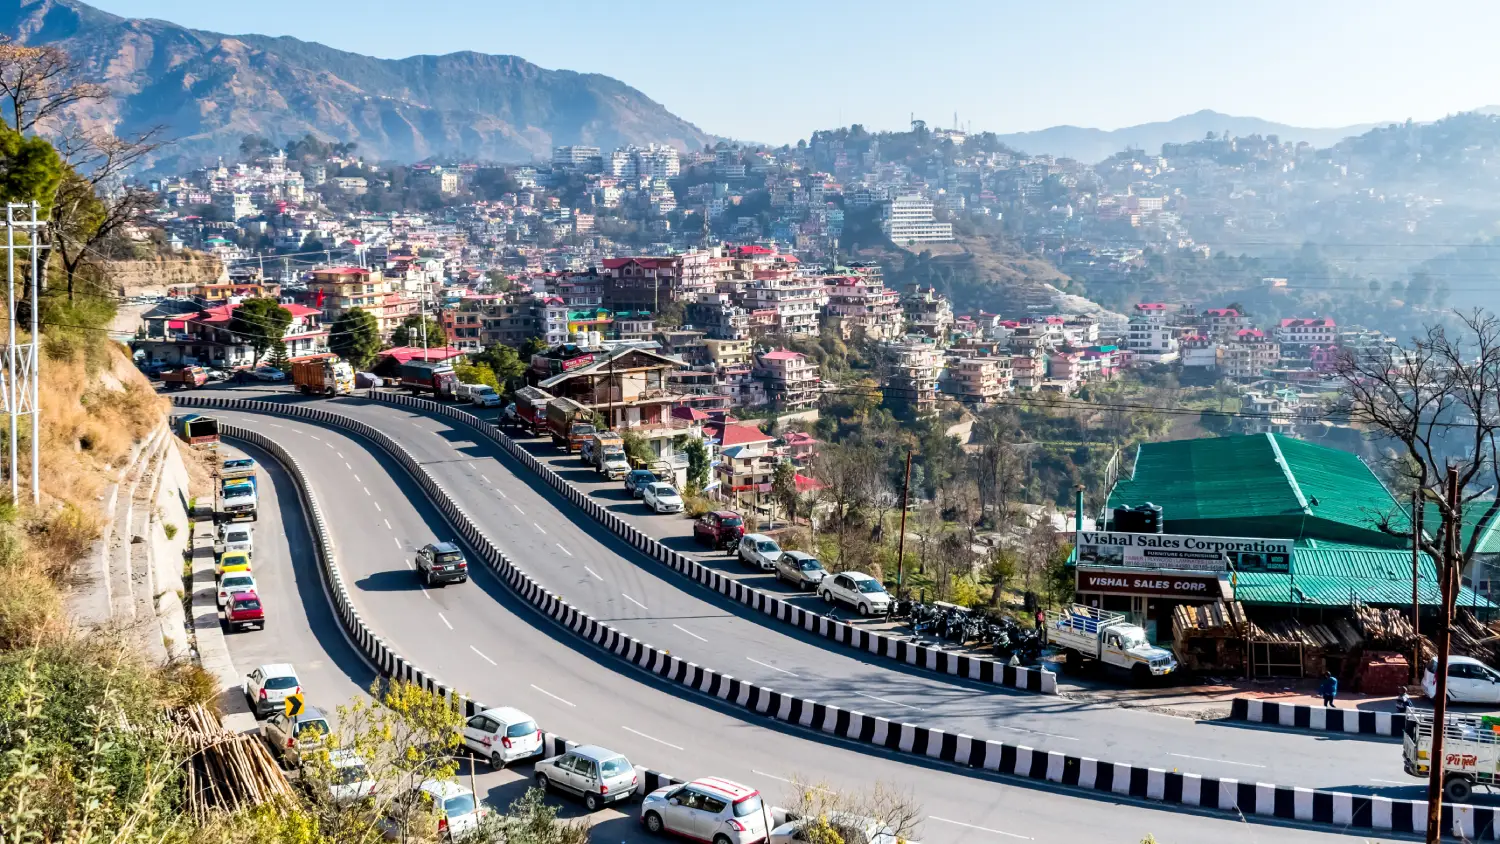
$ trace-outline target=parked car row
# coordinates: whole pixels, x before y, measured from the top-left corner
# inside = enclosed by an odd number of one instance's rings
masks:
[[[216,528],[214,544],[217,606],[223,614],[225,628],[231,632],[254,628],[264,629],[266,622],[265,608],[258,592],[253,570],[253,532],[251,526],[232,522],[220,522]],[[220,501],[237,501],[237,486],[249,485],[249,497],[254,498],[254,479],[257,468],[255,461],[248,458],[232,458],[222,462],[219,471],[222,485]]]

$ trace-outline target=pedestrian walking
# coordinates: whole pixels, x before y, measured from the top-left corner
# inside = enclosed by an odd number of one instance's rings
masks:
[[[1325,670],[1319,688],[1319,692],[1323,699],[1324,707],[1336,708],[1335,700],[1338,689],[1338,680],[1329,672]]]
[[[1045,624],[1045,614],[1042,609],[1038,608],[1034,618],[1035,625],[1035,629],[1039,631],[1042,630]]]

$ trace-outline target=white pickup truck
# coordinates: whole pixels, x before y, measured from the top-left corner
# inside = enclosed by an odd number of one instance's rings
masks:
[[[1129,671],[1138,682],[1169,674],[1178,668],[1172,652],[1150,644],[1142,627],[1128,622],[1126,615],[1075,604],[1067,609],[1047,613],[1046,633],[1048,644],[1062,651],[1069,669],[1076,670],[1087,660],[1094,660]]]
[[[1475,785],[1493,787],[1500,777],[1500,719],[1490,716],[1450,715],[1446,720],[1444,732],[1443,791],[1445,799],[1457,803],[1466,802],[1471,796]],[[1432,711],[1409,708],[1406,713],[1403,735],[1403,757],[1405,773],[1425,780],[1430,776],[1432,739],[1435,720]]]

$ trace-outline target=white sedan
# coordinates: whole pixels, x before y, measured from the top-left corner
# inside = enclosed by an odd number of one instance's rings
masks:
[[[256,590],[256,583],[253,575],[248,572],[230,572],[220,576],[217,593],[218,606],[222,609],[229,603],[231,595],[240,592]]]
[[[269,366],[263,366],[253,370],[252,374],[257,380],[273,382],[277,382],[285,380],[286,376],[282,370]]]
[[[643,502],[655,512],[659,514],[670,513],[681,513],[684,508],[684,503],[678,492],[670,484],[658,482],[647,485],[642,494]]]

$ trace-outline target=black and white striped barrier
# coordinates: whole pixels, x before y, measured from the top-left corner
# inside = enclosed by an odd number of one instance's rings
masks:
[[[1243,697],[1232,699],[1230,719],[1298,729],[1400,738],[1404,731],[1405,715],[1401,713],[1362,710],[1284,703]]]
[[[600,623],[538,585],[490,542],[425,469],[401,445],[370,425],[327,411],[294,404],[189,396],[173,398],[180,406],[242,410],[305,419],[350,431],[375,443],[399,462],[492,570],[531,605],[584,638],[655,675],[754,713],[841,739],[967,768],[1144,800],[1279,820],[1406,833],[1425,830],[1426,801],[1403,800],[1210,777],[1045,751],[895,721],[787,695],[685,661]],[[326,565],[342,617],[384,673],[419,685],[436,694],[458,699],[466,717],[483,710],[483,705],[462,696],[395,654],[359,620],[335,567]],[[1445,826],[1466,840],[1496,839],[1498,808],[1443,804]],[[332,548],[315,502],[310,502],[325,559],[331,560]],[[258,445],[272,442],[257,434],[243,437]],[[273,452],[295,467],[295,461],[277,446]],[[228,427],[225,435],[241,436],[254,433]],[[300,469],[296,469],[299,487],[307,495]]]
[[[600,504],[496,428],[468,412],[449,405],[398,394],[372,391],[371,396],[390,403],[435,412],[475,429],[543,479],[568,500],[640,552],[707,587],[761,613],[862,652],[891,659],[928,670],[981,682],[1047,694],[1057,694],[1057,677],[1051,672],[1007,665],[993,660],[958,654],[865,630],[802,608],[766,592],[751,588],[665,546]]]
[[[248,442],[273,456],[287,471],[296,486],[312,528],[315,549],[341,622],[357,646],[384,675],[411,683],[451,701],[467,720],[491,707],[457,692],[399,655],[364,623],[350,599],[338,565],[334,545],[321,508],[297,461],[276,442],[255,431],[224,424],[220,429],[223,436]],[[637,794],[643,795],[658,788],[683,781],[663,773],[636,765],[639,778]],[[556,755],[577,744],[553,733],[544,732],[543,756]]]

